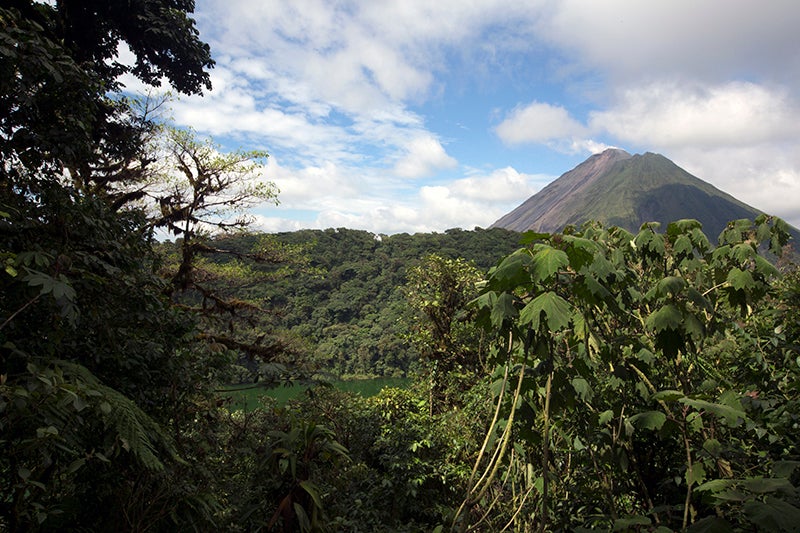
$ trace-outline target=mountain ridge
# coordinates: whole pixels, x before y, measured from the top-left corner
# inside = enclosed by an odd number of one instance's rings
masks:
[[[664,156],[656,153],[632,154],[620,149],[613,148],[591,156],[571,170],[565,173],[490,226],[519,231],[559,232],[569,225],[578,226],[589,220],[596,220],[608,225],[620,226],[635,233],[644,222],[659,222],[663,225],[675,220],[690,218],[699,220],[709,237],[716,237],[731,220],[756,217],[762,212],[689,173]]]

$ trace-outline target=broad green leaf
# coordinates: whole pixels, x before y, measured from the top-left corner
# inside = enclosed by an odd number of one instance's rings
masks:
[[[293,507],[299,523],[301,531],[311,531],[311,522],[306,512],[302,506],[298,503],[294,501]]]
[[[693,287],[689,286],[686,291],[687,298],[691,302],[702,309],[711,310],[712,307],[709,301],[698,290]]]
[[[313,500],[315,504],[318,508],[322,508],[322,502],[317,488],[315,484],[307,480],[304,480],[299,483],[301,487]]]
[[[733,288],[739,290],[739,289],[754,288],[755,283],[750,272],[748,271],[743,271],[735,267],[728,273],[727,280]]]
[[[709,412],[719,417],[726,419],[729,425],[733,426],[737,425],[740,419],[743,420],[747,417],[743,410],[736,409],[730,406],[710,402],[703,400],[685,397],[679,399],[679,401],[700,411]]]
[[[703,444],[703,449],[707,452],[714,457],[718,457],[721,452],[722,448],[721,444],[719,440],[714,438],[708,438]]]
[[[566,253],[569,259],[569,263],[574,270],[578,271],[586,265],[592,262],[600,250],[598,244],[594,241],[584,238],[571,235],[564,235],[563,240],[570,245],[566,249]]]
[[[666,330],[680,331],[683,318],[680,310],[672,304],[666,304],[659,309],[648,316],[645,323],[648,329],[657,333]]]
[[[785,478],[750,478],[742,481],[742,487],[754,493],[763,494],[778,492],[789,494],[793,494],[795,489],[791,482]]]
[[[70,474],[74,473],[78,470],[85,464],[86,460],[86,458],[78,458],[71,463],[67,469],[67,472]]]
[[[685,235],[680,235],[675,241],[673,245],[673,249],[674,253],[679,254],[686,254],[691,253],[694,247],[689,236]]]
[[[691,468],[687,468],[685,475],[685,479],[688,486],[692,486],[702,484],[705,480],[706,475],[704,466],[702,462],[694,462]]]
[[[606,280],[610,274],[614,273],[616,270],[611,262],[603,255],[594,255],[593,261],[587,267],[588,271],[592,273],[600,279]]]
[[[684,330],[687,334],[692,336],[694,339],[699,341],[701,339],[705,336],[706,331],[704,326],[696,316],[692,314],[686,314],[684,321]]]
[[[800,461],[776,461],[772,467],[774,475],[779,478],[784,478],[788,479],[799,466],[800,468]]]
[[[517,317],[518,313],[517,309],[513,306],[514,300],[514,296],[509,293],[501,293],[495,302],[491,312],[491,322],[496,327],[500,327],[505,319],[513,319]]]
[[[645,348],[641,348],[636,354],[636,358],[648,364],[652,364],[655,359],[655,355],[649,350]]]
[[[665,390],[654,393],[651,397],[651,401],[658,401],[673,402],[685,396],[681,391],[673,390]]]
[[[739,243],[732,247],[731,253],[734,258],[741,264],[748,262],[752,258],[757,255],[753,247],[748,243]]]
[[[793,505],[783,500],[768,495],[764,502],[757,500],[752,500],[745,502],[743,508],[746,515],[753,524],[758,526],[759,531],[797,531],[800,520],[800,509]]]
[[[586,379],[578,377],[571,380],[571,384],[576,393],[581,400],[589,402],[593,396],[593,392],[591,387]]]
[[[540,323],[542,313],[544,313],[549,331],[557,331],[569,325],[571,314],[571,307],[569,303],[551,290],[538,296],[526,305],[520,313],[520,324],[529,324],[532,329],[538,330]]]
[[[480,308],[487,308],[491,309],[494,305],[497,300],[498,296],[497,292],[493,291],[489,291],[474,299],[467,304],[470,306],[474,306]]]
[[[766,277],[778,276],[779,272],[775,266],[763,257],[759,255],[755,256],[756,271]]]
[[[599,414],[598,421],[598,425],[601,426],[605,425],[607,423],[613,419],[614,415],[614,414],[613,410],[607,410]]]
[[[726,490],[734,483],[732,480],[722,479],[715,479],[708,481],[701,484],[694,489],[695,491],[717,493]]]
[[[655,287],[655,292],[657,297],[661,297],[669,295],[673,297],[677,295],[686,287],[687,283],[683,278],[675,276],[669,276],[660,280]]]
[[[525,245],[531,244],[535,242],[546,240],[550,238],[552,234],[546,233],[542,233],[531,231],[527,231],[522,234],[520,240],[520,244]]]
[[[531,255],[527,249],[521,249],[516,251],[502,260],[499,265],[492,270],[489,277],[490,286],[499,290],[512,290],[518,286],[523,284],[530,283],[530,276],[527,270],[527,266],[531,263]]]
[[[699,228],[698,228],[691,231],[692,242],[697,249],[702,253],[704,253],[711,248],[710,242],[704,232]]]
[[[590,275],[585,275],[584,279],[586,286],[593,295],[602,299],[609,298],[611,294],[594,276]]]
[[[648,411],[641,413],[629,417],[629,422],[639,429],[646,429],[659,430],[666,421],[666,415],[660,411]]]
[[[546,245],[537,245],[534,249],[531,271],[532,278],[536,281],[542,281],[547,279],[560,270],[569,264],[569,258],[565,252]]]
[[[702,224],[696,219],[682,219],[668,223],[666,233],[672,237],[687,233],[693,230],[702,228]]]

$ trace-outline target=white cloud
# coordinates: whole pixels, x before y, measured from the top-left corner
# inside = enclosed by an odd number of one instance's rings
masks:
[[[515,107],[508,115],[494,130],[504,142],[511,144],[532,143],[544,143],[548,141],[584,135],[586,131],[585,127],[570,116],[569,111],[563,107],[539,102],[533,102],[527,105]]]
[[[800,132],[800,107],[790,101],[786,91],[746,82],[730,82],[722,85],[689,87],[672,83],[657,83],[629,89],[609,109],[592,113],[590,121],[594,129],[607,131],[617,138],[630,143],[663,147],[679,147],[692,145],[698,147],[747,146],[796,138]]]
[[[800,151],[779,146],[762,145],[750,147],[721,147],[713,149],[685,146],[665,154],[686,170],[746,203],[769,214],[780,216],[795,227],[800,227],[800,211],[797,206],[800,192]]]
[[[396,163],[394,171],[397,176],[408,178],[417,178],[429,176],[440,169],[452,168],[457,165],[456,160],[447,154],[440,142],[431,136],[426,136],[413,139],[405,146],[405,155]]]
[[[473,200],[479,200],[487,204],[492,203],[506,204],[511,203],[521,203],[519,199],[525,199],[534,194],[545,184],[553,180],[554,176],[544,175],[530,175],[520,173],[512,167],[507,167],[495,170],[487,175],[472,176],[453,181],[448,187],[449,191],[457,196]]]
[[[733,76],[765,76],[777,79],[797,78],[800,73],[800,57],[797,53],[796,28],[800,15],[800,4],[794,0],[772,0],[767,4],[756,2],[731,2],[727,0],[673,0],[666,2],[643,2],[639,0],[565,0],[554,4],[538,22],[539,34],[569,54],[572,59],[592,69],[601,69],[608,78],[645,80],[662,77],[688,79],[717,80]]]

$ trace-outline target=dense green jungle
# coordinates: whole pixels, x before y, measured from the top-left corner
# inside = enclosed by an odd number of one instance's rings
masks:
[[[174,127],[162,115],[168,97],[123,95],[117,80],[124,72],[156,87],[162,79],[180,94],[199,94],[210,88],[211,49],[200,40],[191,17],[192,1],[63,0],[54,2],[15,1],[0,7],[0,390],[0,531],[345,531],[349,532],[456,531],[797,531],[800,518],[800,278],[785,222],[770,216],[731,221],[719,235],[707,235],[694,219],[644,225],[635,233],[591,222],[552,234],[451,230],[441,234],[383,235],[344,229],[263,235],[249,231],[248,209],[279,199],[275,185],[258,180],[265,152],[224,152],[211,141]],[[258,409],[235,410],[226,396],[231,387],[265,388],[283,383],[307,383],[307,393],[281,405],[265,394]],[[368,398],[328,386],[333,378],[405,376],[411,383]],[[137,57],[133,67],[114,62],[121,42]]]

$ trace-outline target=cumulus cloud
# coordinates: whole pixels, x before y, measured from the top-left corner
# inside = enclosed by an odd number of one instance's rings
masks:
[[[672,83],[661,82],[625,90],[619,99],[608,109],[591,113],[591,123],[594,129],[603,129],[622,141],[669,148],[693,145],[699,147],[744,146],[791,139],[800,134],[800,107],[793,103],[784,89],[774,89],[749,82],[731,82],[718,85],[689,87]]]
[[[544,175],[532,175],[520,173],[512,167],[506,167],[501,169],[497,169],[486,175],[477,175],[455,180],[448,186],[448,190],[453,194],[463,198],[474,200],[479,200],[487,204],[492,203],[506,204],[511,203],[521,203],[520,199],[525,199],[539,190],[542,184],[553,180],[554,176]]]
[[[800,196],[800,152],[777,145],[762,145],[747,147],[722,147],[706,149],[688,145],[669,151],[669,157],[686,170],[746,203],[769,214],[779,216],[796,227],[800,227],[800,213],[797,200]]]
[[[405,147],[405,155],[395,164],[394,171],[397,176],[408,178],[416,178],[428,176],[440,169],[453,168],[458,164],[455,159],[448,155],[439,141],[431,136],[425,136],[411,140]]]
[[[586,128],[572,117],[566,108],[559,106],[535,101],[527,105],[515,107],[495,129],[498,136],[505,142],[510,144],[533,143],[544,143],[551,140],[576,137],[586,134]]]

